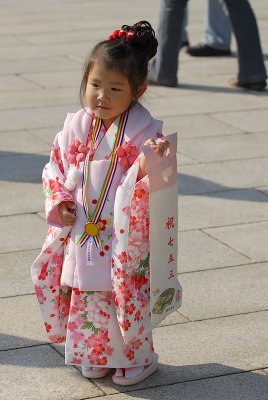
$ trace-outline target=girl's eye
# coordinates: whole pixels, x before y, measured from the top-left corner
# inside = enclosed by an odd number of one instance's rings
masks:
[[[122,91],[121,90],[121,89],[114,87],[110,89],[113,91],[118,92]]]
[[[99,86],[99,85],[95,83],[91,83],[91,84],[94,88],[98,88]]]

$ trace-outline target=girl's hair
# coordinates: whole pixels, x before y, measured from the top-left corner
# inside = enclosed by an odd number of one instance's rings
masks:
[[[135,23],[133,26],[123,25],[120,30],[126,32],[131,32],[132,37],[131,40],[126,39],[128,35],[124,34],[120,37],[114,38],[100,42],[93,49],[85,63],[84,72],[80,88],[80,99],[82,105],[83,103],[89,74],[94,65],[96,64],[104,66],[108,69],[116,70],[124,75],[128,80],[134,94],[139,86],[146,82],[149,61],[156,54],[158,43],[153,29],[150,23],[146,21],[142,21]]]

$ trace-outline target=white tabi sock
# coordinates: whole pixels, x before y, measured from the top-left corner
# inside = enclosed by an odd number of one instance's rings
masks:
[[[117,368],[115,374],[115,376],[119,377],[123,377],[124,376],[123,371],[123,369],[121,368]]]
[[[143,372],[144,368],[144,366],[138,366],[140,367],[127,368],[125,371],[125,377],[128,378],[133,378],[139,375]]]
[[[95,367],[83,366],[82,368],[88,371],[94,370],[95,371],[99,371],[97,370],[104,368],[102,367]]]

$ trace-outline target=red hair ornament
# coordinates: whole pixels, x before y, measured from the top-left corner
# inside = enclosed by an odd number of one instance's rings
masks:
[[[135,39],[135,33],[131,31],[125,32],[127,31],[117,29],[113,31],[112,34],[109,35],[108,39],[111,40],[116,40],[121,38],[124,37],[129,41],[131,41]]]
[[[134,32],[130,31],[128,33],[127,31],[126,38],[128,41],[133,41],[135,39],[135,35]]]

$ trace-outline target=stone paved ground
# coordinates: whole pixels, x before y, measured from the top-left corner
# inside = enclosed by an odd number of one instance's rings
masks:
[[[183,307],[167,319],[163,325],[155,330],[155,346],[160,358],[160,370],[141,384],[123,390],[111,384],[110,378],[92,382],[82,378],[76,367],[64,367],[63,349],[47,343],[30,277],[30,265],[40,249],[46,230],[44,219],[40,180],[42,166],[47,160],[52,140],[61,126],[67,112],[78,110],[78,89],[83,61],[88,49],[122,23],[148,19],[157,27],[157,1],[93,0],[45,0],[1,0],[0,31],[0,176],[1,182],[0,229],[0,336],[0,399],[76,400],[102,397],[111,400],[135,399],[232,400],[268,400],[268,394],[268,177],[268,92],[261,94],[238,91],[228,87],[227,80],[236,73],[237,61],[236,56],[219,59],[193,59],[185,54],[181,54],[180,89],[150,88],[143,101],[155,117],[164,118],[166,132],[179,131],[179,155],[178,159],[180,179],[179,207],[180,211],[179,238],[180,257],[178,271],[184,290]],[[190,40],[195,44],[202,36],[205,0],[192,0],[190,16]],[[254,0],[254,5],[259,23],[267,67],[268,53],[268,3],[264,0]]]

